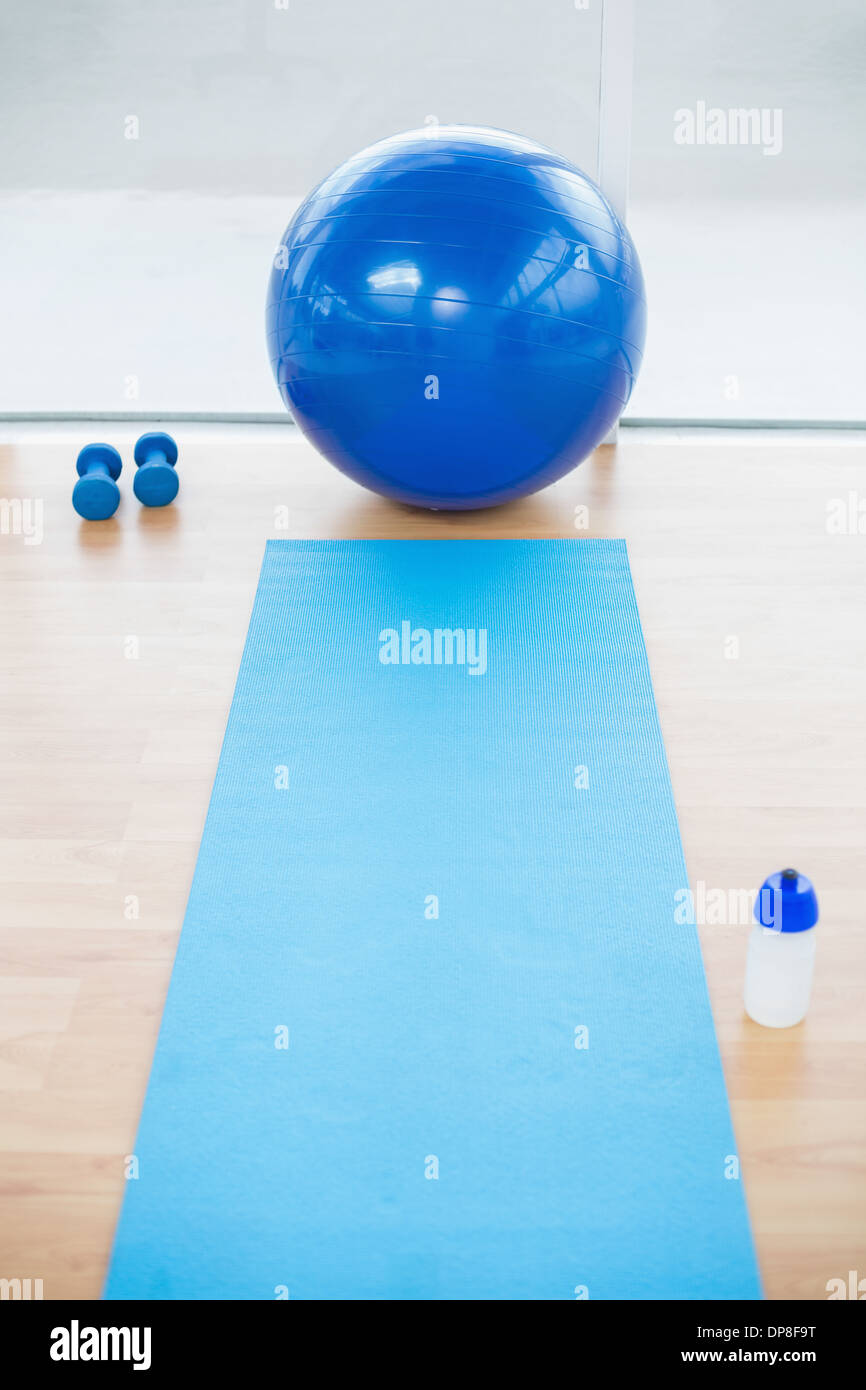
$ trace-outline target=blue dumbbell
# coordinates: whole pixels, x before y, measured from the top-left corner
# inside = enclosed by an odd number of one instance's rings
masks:
[[[80,516],[88,520],[102,520],[111,517],[117,509],[120,497],[117,481],[122,469],[122,461],[118,451],[106,443],[92,443],[85,446],[79,453],[76,466],[79,477],[72,494],[73,506]]]
[[[134,458],[138,469],[133,484],[135,495],[142,504],[149,507],[160,507],[171,503],[177,494],[179,482],[175,467],[178,455],[177,445],[170,435],[160,432],[150,432],[141,436],[135,445]]]

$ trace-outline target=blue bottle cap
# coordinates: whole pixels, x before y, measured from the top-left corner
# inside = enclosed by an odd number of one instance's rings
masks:
[[[813,885],[809,879],[791,867],[782,871],[772,874],[766,879],[757,896],[754,909],[755,919],[765,928],[788,933],[800,932],[809,929],[815,925],[819,917],[818,901]]]

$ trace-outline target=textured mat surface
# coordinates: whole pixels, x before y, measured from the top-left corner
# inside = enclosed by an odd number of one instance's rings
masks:
[[[619,541],[439,541],[276,541],[268,544],[137,1140],[139,1178],[129,1181],[106,1290],[112,1298],[724,1298],[761,1296],[748,1222],[695,927],[680,920],[687,877],[624,542]]]

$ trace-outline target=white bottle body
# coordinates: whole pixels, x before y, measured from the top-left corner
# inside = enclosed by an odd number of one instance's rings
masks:
[[[765,1027],[782,1028],[794,1026],[803,1019],[809,1007],[816,942],[815,927],[797,932],[778,931],[755,924],[749,941],[744,994],[745,1010],[754,1021]]]

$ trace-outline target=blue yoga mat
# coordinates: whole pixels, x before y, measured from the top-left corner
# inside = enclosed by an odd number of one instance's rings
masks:
[[[696,930],[679,920],[686,871],[624,542],[617,541],[272,541],[266,552],[137,1140],[138,1178],[129,1180],[107,1284],[108,1298],[380,1299],[752,1298],[761,1296]]]

